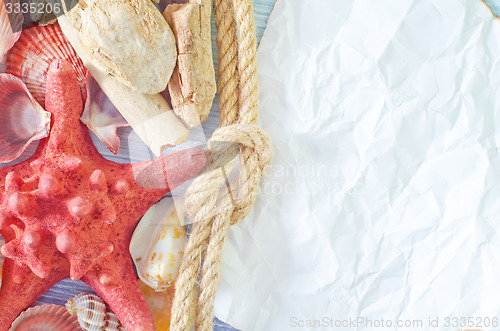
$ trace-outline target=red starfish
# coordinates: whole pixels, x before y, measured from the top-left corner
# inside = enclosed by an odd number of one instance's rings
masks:
[[[94,289],[110,306],[127,330],[155,330],[153,319],[138,286],[129,251],[129,242],[136,223],[148,209],[170,190],[193,176],[204,166],[205,156],[201,149],[190,149],[170,154],[155,160],[132,164],[118,164],[104,159],[95,148],[85,127],[79,120],[83,107],[79,86],[74,72],[66,62],[59,60],[53,62],[48,72],[46,109],[52,113],[53,125],[49,138],[42,140],[35,154],[28,160],[20,164],[0,169],[0,233],[7,243],[0,249],[5,256],[2,285],[0,292],[0,330],[7,330],[15,318],[58,281],[68,277],[74,280],[81,279]],[[151,172],[146,178],[147,184],[164,184],[156,186],[165,188],[143,188],[136,183],[134,175],[145,169]],[[157,175],[151,173],[155,169],[162,169]],[[168,172],[168,186],[163,182]]]

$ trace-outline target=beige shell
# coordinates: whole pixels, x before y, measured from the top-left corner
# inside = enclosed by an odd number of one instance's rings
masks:
[[[139,278],[146,284],[157,291],[165,290],[171,286],[175,280],[177,276],[181,258],[184,252],[184,247],[186,243],[186,233],[184,227],[180,223],[180,219],[184,219],[184,212],[181,207],[182,203],[177,203],[179,208],[176,209],[172,198],[166,198],[156,204],[147,211],[139,223],[133,234],[130,244],[130,252],[136,267]]]
[[[121,324],[115,314],[108,308],[103,300],[95,294],[87,293],[80,293],[70,298],[66,304],[66,308],[71,315],[76,315],[81,326],[84,330],[91,331],[96,331],[103,330],[112,331],[116,330],[125,331],[125,329]]]
[[[55,331],[53,330],[62,331],[77,331],[81,329],[76,318],[70,315],[62,306],[54,305],[43,305],[30,308],[20,314],[11,326],[10,331]]]
[[[74,8],[66,14],[70,19],[73,26],[76,30],[84,51],[91,57],[93,63],[99,67],[102,71],[140,93],[155,94],[165,90],[176,63],[177,55],[174,36],[169,26],[158,10],[150,0],[131,0],[127,1],[117,0],[80,0]]]

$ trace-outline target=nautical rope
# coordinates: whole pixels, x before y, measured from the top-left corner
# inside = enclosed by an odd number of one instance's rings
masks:
[[[213,305],[218,284],[224,243],[229,227],[245,218],[254,204],[260,180],[266,166],[270,163],[272,156],[271,140],[265,132],[256,125],[257,117],[256,37],[252,3],[251,0],[214,0],[213,5],[217,31],[217,44],[219,52],[219,97],[220,117],[219,126],[210,139],[208,145],[216,148],[216,142],[230,142],[239,144],[241,152],[240,157],[239,176],[236,185],[228,185],[228,176],[236,162],[236,158],[221,168],[214,166],[196,178],[186,191],[185,200],[187,213],[193,222],[191,234],[187,243],[176,282],[171,317],[171,330],[176,331],[191,330],[194,323],[197,330],[212,331]],[[214,156],[216,151],[210,150]],[[198,285],[198,275],[201,279]]]

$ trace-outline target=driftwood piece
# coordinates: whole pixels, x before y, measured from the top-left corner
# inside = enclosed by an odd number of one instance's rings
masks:
[[[141,93],[154,94],[161,92],[165,89],[176,64],[177,56],[174,36],[171,29],[154,4],[149,0],[78,0],[72,9],[65,8],[66,16],[71,23],[80,41],[81,48],[86,52],[94,64],[107,74],[114,77],[123,84]]]
[[[192,0],[188,3],[178,4],[169,4],[166,8],[163,15],[169,24],[176,38],[178,55],[177,64],[168,84],[168,89],[174,111],[189,127],[195,126],[207,119],[216,93],[216,87],[215,74],[212,55],[211,30],[211,0]]]
[[[176,145],[187,140],[189,131],[178,117],[174,113],[165,99],[159,94],[146,94],[140,93],[123,84],[99,68],[83,48],[77,32],[67,14],[60,17],[58,20],[62,30],[87,68],[111,101],[146,145],[150,148],[155,155],[159,156],[165,148]]]

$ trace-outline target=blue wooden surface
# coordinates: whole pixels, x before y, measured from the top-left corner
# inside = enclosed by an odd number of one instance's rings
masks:
[[[121,147],[118,155],[113,155],[95,135],[91,134],[93,140],[100,153],[106,158],[115,162],[122,163],[135,162],[154,158],[154,156],[150,151],[130,128],[120,128],[118,132],[121,142]],[[70,297],[81,292],[93,292],[91,288],[81,281],[73,281],[66,279],[55,285],[36,302],[35,305],[51,303],[53,304],[64,305],[68,299]],[[196,128],[191,132],[189,141],[171,150],[172,151],[198,144],[202,144],[207,140],[218,125],[219,112],[218,109],[218,97],[215,97],[214,104],[211,113],[207,121],[203,123],[201,128]],[[263,33],[270,13],[276,0],[258,0],[254,2],[254,9],[256,24],[256,31],[259,42]],[[20,163],[30,157],[36,149],[37,144],[35,143],[27,149],[21,157],[6,165],[8,165]],[[215,318],[214,325],[214,330],[220,331],[235,330],[235,329]],[[215,44],[215,24],[212,17],[212,38],[214,53],[214,63],[217,67],[217,50]]]
[[[500,0],[484,0],[485,2],[490,8],[493,14],[497,16],[500,16]]]

